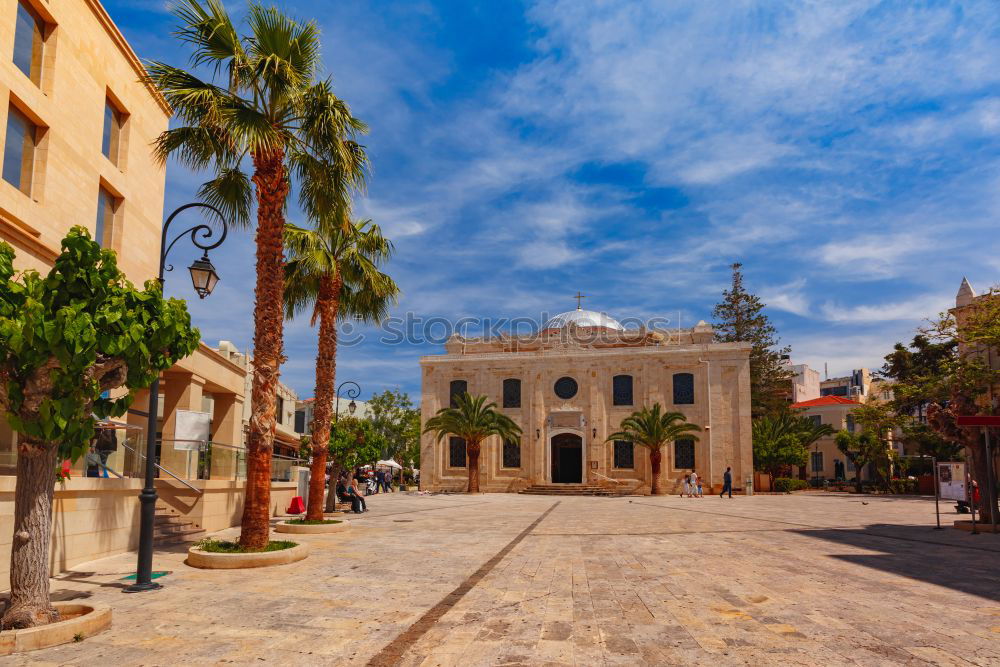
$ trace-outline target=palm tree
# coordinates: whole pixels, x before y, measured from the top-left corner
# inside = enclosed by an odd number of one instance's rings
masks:
[[[804,468],[808,460],[809,447],[821,438],[834,433],[834,429],[829,424],[817,424],[808,418],[795,413],[787,411],[758,418],[753,421],[752,430],[753,455],[755,468],[767,472],[773,489],[775,476],[794,465]]]
[[[682,439],[698,440],[698,436],[692,435],[696,431],[700,431],[701,427],[686,421],[686,417],[681,412],[663,412],[660,404],[656,403],[651,407],[646,407],[634,412],[620,423],[620,430],[608,436],[607,442],[618,440],[629,441],[647,447],[650,451],[650,462],[652,475],[651,494],[656,495],[662,494],[660,475],[662,456],[662,448],[665,443]]]
[[[311,427],[312,461],[307,513],[308,520],[322,520],[324,508],[324,485],[336,380],[337,319],[349,317],[371,323],[379,323],[387,316],[389,305],[395,303],[399,290],[392,278],[377,268],[392,254],[392,244],[370,219],[347,224],[322,222],[313,230],[286,224],[285,242],[289,255],[285,270],[285,309],[289,318],[311,306],[311,326],[319,325],[316,365],[314,418]],[[330,499],[335,502],[336,493],[331,483]]]
[[[498,435],[503,440],[519,438],[521,434],[521,428],[505,415],[497,411],[495,402],[486,403],[486,396],[474,396],[464,393],[454,397],[455,407],[450,407],[439,410],[435,416],[427,420],[423,432],[435,432],[439,443],[446,435],[452,435],[462,439],[465,443],[467,450],[468,480],[468,493],[479,493],[479,458],[482,442],[491,435]]]
[[[256,274],[254,320],[254,369],[247,448],[247,481],[240,544],[247,549],[263,549],[267,544],[276,395],[283,340],[283,248],[284,216],[293,173],[299,187],[299,203],[310,219],[319,219],[347,208],[353,191],[363,185],[367,164],[364,150],[353,140],[367,129],[333,93],[330,80],[315,80],[320,60],[318,29],[314,22],[298,23],[277,9],[250,2],[246,19],[248,32],[240,35],[220,0],[179,0],[173,11],[181,24],[174,35],[193,49],[191,66],[211,74],[206,80],[189,71],[160,62],[148,63],[149,78],[175,111],[180,124],[158,136],[154,151],[163,162],[171,155],[193,170],[208,169],[215,175],[200,187],[199,197],[223,211],[232,223],[250,226],[251,211],[256,204]]]

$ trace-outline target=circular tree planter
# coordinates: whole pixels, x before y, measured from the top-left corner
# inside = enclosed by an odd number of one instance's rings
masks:
[[[112,611],[109,606],[96,603],[83,604],[70,602],[58,602],[53,604],[64,620],[49,624],[30,628],[10,630],[0,632],[0,657],[14,653],[36,650],[77,641],[98,634],[111,627]]]
[[[340,532],[349,529],[350,523],[346,520],[340,519],[335,523],[311,524],[297,524],[284,521],[278,523],[274,530],[279,533],[304,534],[324,534]]]
[[[186,562],[189,566],[206,569],[235,569],[264,567],[287,564],[302,560],[308,556],[308,545],[300,543],[290,548],[265,552],[235,553],[225,553],[207,552],[196,546],[189,547],[188,556]]]

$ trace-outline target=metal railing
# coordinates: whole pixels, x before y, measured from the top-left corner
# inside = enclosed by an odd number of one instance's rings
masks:
[[[203,493],[201,490],[193,486],[173,472],[157,463],[153,463],[156,469],[168,475],[179,482],[183,485],[199,494]],[[123,443],[122,446],[131,453],[138,459],[145,459],[145,454],[137,452],[131,447]],[[134,475],[137,477],[142,477],[142,475]]]

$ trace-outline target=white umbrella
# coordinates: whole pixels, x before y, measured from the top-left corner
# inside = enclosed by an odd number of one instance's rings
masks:
[[[402,466],[393,460],[381,460],[376,463],[376,466],[384,466],[401,470]]]

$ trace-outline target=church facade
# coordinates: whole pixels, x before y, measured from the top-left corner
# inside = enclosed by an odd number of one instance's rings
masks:
[[[647,448],[626,441],[605,441],[634,410],[660,403],[666,410],[682,412],[688,421],[702,427],[697,441],[679,440],[664,447],[661,471],[664,490],[676,493],[683,475],[695,469],[709,488],[720,490],[726,466],[732,467],[734,486],[740,489],[752,472],[749,371],[749,343],[714,343],[712,327],[702,322],[690,329],[668,330],[626,329],[608,315],[578,308],[550,319],[538,334],[479,339],[452,336],[445,345],[445,354],[422,357],[422,418],[424,422],[462,393],[485,395],[522,428],[520,441],[502,442],[496,436],[484,442],[480,459],[480,487],[486,492],[514,492],[538,484],[592,484],[629,492],[648,492],[652,482]],[[467,457],[463,440],[449,436],[439,442],[433,434],[421,436],[421,489],[437,491],[464,491],[467,483]]]

